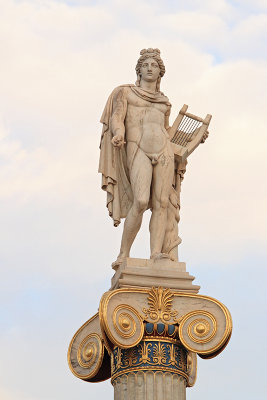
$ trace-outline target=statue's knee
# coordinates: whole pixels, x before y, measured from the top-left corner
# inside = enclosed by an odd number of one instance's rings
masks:
[[[136,202],[136,208],[139,213],[140,213],[144,212],[147,208],[148,204],[148,201],[145,199],[138,199]]]
[[[162,198],[160,203],[160,207],[165,209],[166,208],[168,207],[169,203],[169,198],[167,197],[163,197],[165,198]]]

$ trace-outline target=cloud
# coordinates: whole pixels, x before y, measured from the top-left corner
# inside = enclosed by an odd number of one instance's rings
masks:
[[[254,12],[254,13],[267,10],[267,5],[266,0],[238,0],[236,1],[238,8],[240,8],[242,11],[242,8],[247,8],[250,12]]]
[[[266,60],[266,52],[267,48],[265,39],[267,34],[267,13],[264,14],[252,15],[241,21],[235,27],[232,32],[233,45],[228,49],[229,53],[233,58],[235,53],[239,54],[239,56],[247,57],[249,55],[251,58],[262,59]],[[229,39],[230,42],[230,36]]]

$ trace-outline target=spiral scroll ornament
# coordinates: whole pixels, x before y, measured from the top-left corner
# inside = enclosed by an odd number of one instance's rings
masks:
[[[122,304],[117,306],[114,310],[112,315],[112,319],[113,329],[109,329],[107,333],[112,342],[118,346],[124,348],[129,348],[136,345],[142,339],[144,332],[143,321],[139,314],[134,308],[126,304]]]
[[[91,333],[82,340],[78,346],[77,351],[73,345],[70,349],[69,360],[69,364],[70,368],[74,375],[84,380],[89,380],[96,375],[102,363],[103,359],[104,351],[104,347],[101,339],[99,335],[95,333]]]
[[[187,349],[193,351],[193,352],[208,353],[213,350],[213,346],[217,341],[213,341],[214,337],[216,340],[217,327],[217,323],[215,317],[209,312],[200,310],[191,312],[186,315],[181,322],[179,328],[179,336],[182,343]]]

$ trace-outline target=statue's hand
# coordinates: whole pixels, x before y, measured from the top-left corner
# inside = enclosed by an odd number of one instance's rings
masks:
[[[124,137],[121,135],[115,135],[112,139],[112,141],[111,141],[114,146],[117,147],[121,148],[125,143],[124,141]]]
[[[206,131],[204,135],[203,136],[202,141],[201,139],[201,143],[204,143],[208,137],[209,135],[209,131]]]

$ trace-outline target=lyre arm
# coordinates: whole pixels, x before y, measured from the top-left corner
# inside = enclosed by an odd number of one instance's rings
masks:
[[[210,121],[212,117],[210,114],[207,114],[206,118],[204,120],[202,125],[199,129],[198,133],[197,134],[189,143],[187,147],[188,151],[188,155],[190,155],[200,143],[200,138],[202,139],[207,131]]]
[[[204,120],[203,119],[203,124],[206,125],[206,129],[207,129],[210,123],[212,116],[211,114],[207,114]]]
[[[185,115],[188,108],[188,105],[184,104],[179,113],[173,124],[168,133],[169,133],[169,136],[170,140],[172,139],[178,128],[184,116]]]

